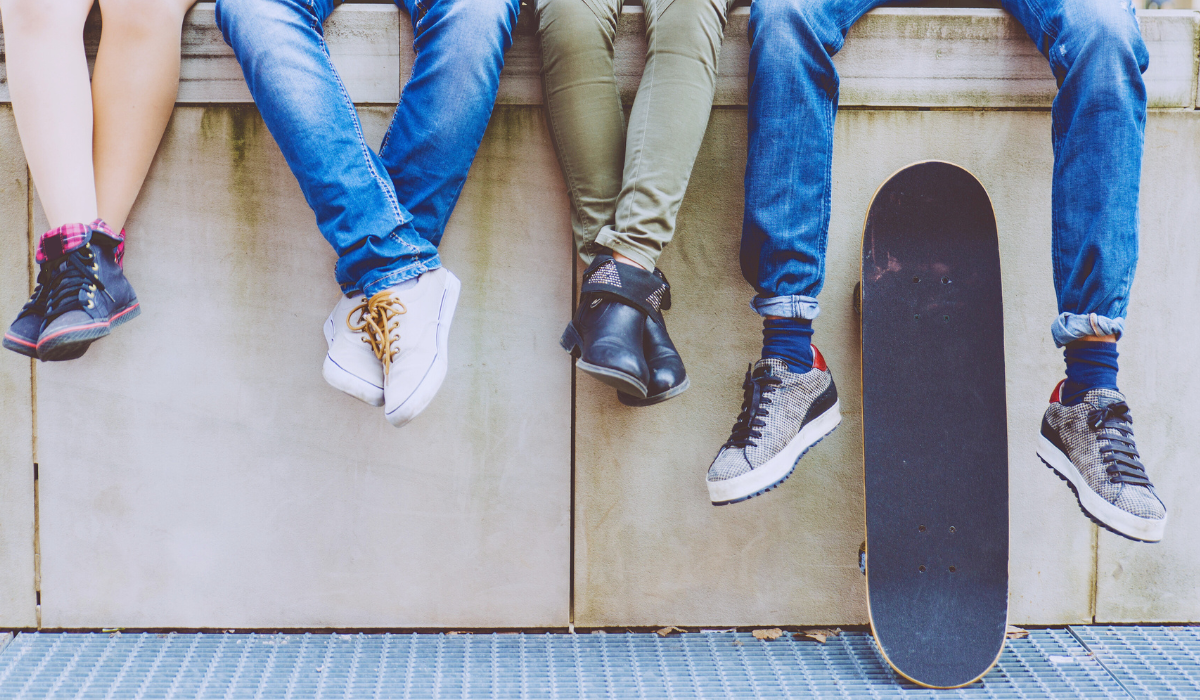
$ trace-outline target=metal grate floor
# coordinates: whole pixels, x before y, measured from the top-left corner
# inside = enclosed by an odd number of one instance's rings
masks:
[[[998,665],[980,683],[956,691],[932,691],[901,682],[879,655],[869,634],[850,631],[821,643],[789,636],[763,642],[746,633],[688,633],[664,638],[652,633],[534,634],[188,634],[20,633],[0,653],[0,700],[34,698],[852,698],[1156,698],[1200,697],[1200,628],[1118,627],[1082,627],[1032,631],[1028,638],[1009,641]]]

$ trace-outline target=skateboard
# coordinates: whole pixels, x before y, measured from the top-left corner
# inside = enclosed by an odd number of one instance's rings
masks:
[[[958,688],[980,679],[998,660],[1006,637],[1008,592],[1008,468],[1002,300],[997,230],[990,198],[974,175],[950,162],[928,161],[913,164],[892,175],[877,191],[867,213],[863,233],[861,279],[854,297],[860,316],[866,518],[865,572],[872,633],[886,661],[902,676],[918,685],[934,688]]]

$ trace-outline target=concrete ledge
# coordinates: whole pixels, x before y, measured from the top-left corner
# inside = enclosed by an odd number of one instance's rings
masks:
[[[890,8],[872,11],[850,30],[845,47],[834,60],[841,75],[841,106],[846,107],[1013,108],[1049,108],[1058,87],[1050,69],[1020,25],[1001,9]],[[362,104],[395,104],[413,63],[411,23],[394,6],[346,4],[333,13],[325,28],[329,49],[354,102]],[[1199,12],[1155,10],[1138,12],[1143,34],[1152,56],[1146,79],[1151,109],[1196,108]],[[214,3],[198,3],[185,23],[179,103],[250,103],[240,68],[213,21]],[[520,33],[507,57],[498,98],[499,105],[538,105],[542,103],[540,50],[535,35]],[[719,67],[716,105],[746,105],[749,8],[739,7],[731,13]],[[641,76],[646,48],[641,7],[626,7],[618,26],[616,70],[624,100],[631,102]],[[98,41],[98,22],[92,21],[85,35],[92,56]],[[6,83],[0,81],[0,102],[9,100]]]

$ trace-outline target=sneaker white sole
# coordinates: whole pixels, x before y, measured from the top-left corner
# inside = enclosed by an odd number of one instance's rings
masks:
[[[461,283],[455,275],[447,271],[447,282],[440,307],[436,334],[437,352],[434,360],[426,374],[408,397],[394,408],[385,412],[387,420],[396,427],[400,427],[411,421],[425,409],[436,395],[442,384],[446,375],[448,366],[448,336],[461,289]]]
[[[335,388],[351,396],[372,406],[379,407],[384,405],[384,392],[383,388],[363,379],[344,368],[339,364],[327,353],[322,369],[322,375],[326,382]],[[328,346],[332,348],[334,337],[335,322],[332,313],[323,326]]]
[[[1090,516],[1116,532],[1132,539],[1147,542],[1160,542],[1164,534],[1167,518],[1156,520],[1141,518],[1118,508],[1101,497],[1088,485],[1083,475],[1064,453],[1044,436],[1039,433],[1039,446],[1037,452],[1039,458],[1072,485],[1081,508]]]
[[[797,435],[775,456],[762,465],[743,475],[722,481],[706,481],[713,505],[724,505],[742,501],[770,490],[788,478],[806,451],[833,431],[841,423],[840,402],[836,402],[833,406],[801,428]]]

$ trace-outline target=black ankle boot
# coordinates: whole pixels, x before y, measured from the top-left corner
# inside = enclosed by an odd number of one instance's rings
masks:
[[[629,394],[618,392],[618,398],[623,404],[631,406],[647,406],[665,401],[686,391],[690,383],[680,355],[670,339],[665,325],[647,316],[643,338],[643,348],[649,371],[649,379],[646,398],[639,398]],[[669,284],[661,271],[657,270],[653,273],[667,286],[660,308],[665,311],[671,307],[671,301]]]
[[[651,376],[644,349],[644,335],[648,316],[661,323],[662,319],[659,307],[666,292],[666,284],[652,273],[633,266],[616,263],[610,254],[596,257],[584,274],[578,309],[559,340],[562,347],[577,357],[576,366],[586,373],[626,394],[638,399],[646,398]]]

